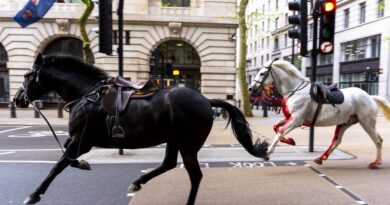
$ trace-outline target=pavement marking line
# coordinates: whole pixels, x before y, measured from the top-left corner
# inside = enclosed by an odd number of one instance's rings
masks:
[[[0,149],[0,152],[32,152],[37,151],[35,152],[44,151],[61,151],[61,149]]]
[[[130,197],[134,197],[135,195],[135,193],[127,193],[127,195],[125,196]]]
[[[5,152],[1,153],[0,151],[0,155],[13,154],[16,152],[8,151],[10,152]]]
[[[0,163],[37,163],[50,164],[54,164],[58,162],[56,161],[40,161],[36,160],[38,161],[22,160],[0,160]]]
[[[325,175],[325,174],[321,172],[317,169],[309,164],[306,164],[308,165],[304,165],[307,167],[317,174],[318,176],[322,178],[326,181],[333,185],[336,189],[340,190],[345,194],[355,201],[357,204],[364,205],[368,205],[368,203],[363,200],[358,196],[353,193],[346,188],[342,186],[334,180],[330,178],[331,177]]]
[[[24,129],[30,128],[33,126],[23,126],[25,127],[21,127],[10,129],[0,131],[0,134],[3,133],[14,131]]]

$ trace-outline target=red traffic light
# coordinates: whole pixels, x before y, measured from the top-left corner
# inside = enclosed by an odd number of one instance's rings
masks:
[[[326,0],[323,5],[323,11],[326,12],[333,12],[336,8],[336,1],[334,0]]]

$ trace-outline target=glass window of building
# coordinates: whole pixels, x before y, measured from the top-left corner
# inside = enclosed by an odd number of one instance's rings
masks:
[[[287,47],[288,41],[288,35],[286,34],[284,34],[284,46]]]
[[[275,18],[275,30],[279,29],[278,28],[278,24],[279,18],[277,18],[279,17]]]
[[[367,92],[371,95],[378,95],[378,82],[379,74],[376,70],[372,72],[368,72],[350,73],[345,73],[340,75],[340,88],[355,87],[361,88]]]
[[[377,14],[378,18],[382,17],[384,16],[385,4],[385,0],[378,0]]]
[[[275,37],[274,42],[274,51],[279,50],[279,38],[277,37]]]
[[[333,64],[333,54],[329,54],[327,55],[318,55],[318,56],[317,59],[318,57],[317,63],[318,61],[318,65],[322,65]]]
[[[162,0],[161,3],[162,6],[165,7],[190,7],[190,0]]]
[[[360,39],[357,40],[344,43],[341,44],[341,54],[342,52],[341,61],[343,62],[356,60],[368,58],[372,58],[379,57],[380,53],[381,36],[379,35],[369,37]]]
[[[345,9],[344,12],[344,28],[349,28],[349,18],[350,14],[349,9]]]
[[[366,3],[364,2],[359,4],[360,10],[359,23],[365,23],[366,17]]]

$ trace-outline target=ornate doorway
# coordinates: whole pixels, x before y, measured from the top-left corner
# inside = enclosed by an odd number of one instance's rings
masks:
[[[174,87],[187,87],[196,90],[200,91],[201,79],[200,69],[201,65],[199,56],[195,49],[189,44],[183,41],[177,40],[173,40],[162,43],[157,48],[161,55],[159,61],[164,71],[164,86],[169,88]],[[151,69],[151,78],[156,80],[160,85],[162,69],[155,67]]]
[[[1,43],[0,44],[0,103],[8,106],[9,100],[10,102],[9,95],[10,95],[9,90],[9,72],[7,67],[8,57],[7,53],[5,49]]]

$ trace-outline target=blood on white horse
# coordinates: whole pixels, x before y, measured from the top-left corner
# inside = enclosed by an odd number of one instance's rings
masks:
[[[276,61],[268,61],[265,66],[261,68],[249,86],[249,90],[254,94],[258,93],[261,89],[272,84],[284,97],[284,108],[283,112],[286,118],[274,125],[276,133],[273,141],[268,150],[268,155],[272,154],[279,140],[284,141],[284,136],[294,129],[301,126],[317,126],[321,127],[330,126],[336,126],[332,142],[328,148],[319,158],[315,159],[316,164],[322,164],[322,161],[327,159],[341,142],[345,130],[354,124],[359,123],[367,133],[373,141],[377,150],[375,161],[369,164],[369,168],[376,169],[382,162],[382,138],[375,128],[378,112],[378,108],[382,109],[386,119],[390,121],[390,104],[385,98],[378,96],[371,96],[366,92],[359,88],[355,87],[340,89],[344,96],[344,103],[333,106],[329,104],[323,104],[321,111],[319,113],[314,125],[312,123],[319,103],[312,100],[309,94],[310,90],[310,81],[293,65],[286,61],[278,60]]]

